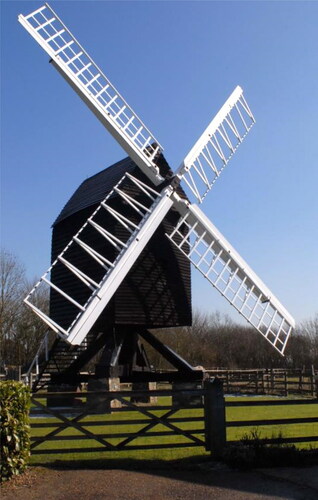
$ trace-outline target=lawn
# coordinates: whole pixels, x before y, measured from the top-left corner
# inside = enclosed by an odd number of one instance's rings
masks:
[[[295,405],[291,404],[290,405],[278,406],[226,407],[226,422],[237,421],[270,420],[312,418],[318,419],[318,404],[299,404]],[[284,438],[318,436],[318,421],[317,422],[301,423],[286,423],[266,425],[252,425],[248,427],[227,427],[227,440],[239,440],[247,433],[256,428],[261,438],[273,438],[281,436]],[[248,398],[229,398],[225,401],[256,401],[269,400],[272,399],[268,397]],[[306,443],[304,442],[296,445],[300,448],[317,447],[317,442],[313,441]],[[289,398],[273,398],[274,401],[280,400],[288,402]]]
[[[172,430],[161,424],[154,424],[147,432],[147,436],[138,437],[130,442],[127,447],[122,450],[100,451],[105,449],[102,444],[92,439],[83,439],[83,432],[72,427],[64,429],[56,436],[54,441],[46,441],[39,445],[36,450],[48,451],[47,454],[32,454],[31,463],[46,463],[58,460],[76,461],[105,459],[118,460],[132,459],[145,460],[180,460],[189,458],[210,456],[202,446],[177,447],[184,443],[192,443],[187,437],[177,434]],[[135,434],[151,422],[147,416],[135,411],[122,411],[101,415],[90,415],[78,421],[85,429],[106,440],[112,445],[116,445],[126,439],[119,434]],[[317,418],[318,404],[301,404],[284,406],[232,407],[226,407],[226,422],[295,418]],[[302,423],[257,426],[257,433],[261,438],[270,437],[295,437],[318,436],[318,422]],[[204,441],[204,430],[203,409],[199,408],[177,410],[168,420],[172,425],[184,430],[197,431],[192,435]],[[53,417],[45,418],[32,418],[31,424],[32,430],[32,436],[44,436],[55,429],[55,424],[61,421]],[[254,424],[244,427],[227,427],[227,439],[231,441],[240,439],[245,435],[256,429]],[[225,402],[236,401],[269,401],[269,397],[252,398],[248,397],[236,398],[227,397]],[[168,448],[146,449],[130,449],[128,447],[150,445],[161,446],[165,444],[175,446]],[[152,410],[150,406],[144,409],[159,417],[167,413],[168,409],[162,409]],[[171,397],[159,398],[158,406],[168,407],[171,403]],[[318,442],[300,443],[296,445],[301,448],[316,447]],[[93,448],[94,451],[75,452],[79,448],[86,449]],[[53,449],[60,449],[63,453],[49,453]],[[38,423],[48,425],[50,427],[38,427]],[[187,418],[186,422],[179,420]]]

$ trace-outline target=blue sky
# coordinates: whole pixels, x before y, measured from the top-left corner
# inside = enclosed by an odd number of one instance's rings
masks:
[[[312,317],[318,312],[318,178],[317,153],[318,103],[318,2],[171,2],[50,1],[53,8],[162,144],[169,164],[175,169],[237,84],[241,85],[256,119],[256,124],[214,187],[202,207],[214,223],[298,321]],[[25,265],[29,277],[39,276],[49,267],[51,224],[70,196],[83,180],[125,156],[123,151],[48,62],[48,57],[17,21],[18,14],[28,14],[44,2],[24,1],[1,1],[1,95],[2,245],[8,250],[14,252]],[[220,310],[239,320],[238,315],[198,273],[193,271],[193,304],[204,311]]]

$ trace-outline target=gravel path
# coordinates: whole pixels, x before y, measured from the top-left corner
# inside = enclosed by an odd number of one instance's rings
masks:
[[[197,465],[194,469],[180,470],[159,469],[145,472],[119,469],[87,469],[67,470],[38,467],[32,467],[23,475],[1,487],[1,500],[100,500],[104,499],[121,500],[228,500],[248,500],[252,499],[267,500],[279,499],[318,500],[318,467],[312,467],[304,469],[267,469],[245,472],[236,471],[214,465],[204,464],[201,469]]]

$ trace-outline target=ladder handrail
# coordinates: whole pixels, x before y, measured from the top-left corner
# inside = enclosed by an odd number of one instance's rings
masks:
[[[30,384],[31,383],[30,376],[34,366],[36,367],[36,375],[40,374],[39,373],[39,359],[42,353],[42,351],[44,351],[45,357],[45,361],[48,361],[48,340],[50,332],[48,329],[44,335],[44,336],[28,369],[24,376],[26,384]]]

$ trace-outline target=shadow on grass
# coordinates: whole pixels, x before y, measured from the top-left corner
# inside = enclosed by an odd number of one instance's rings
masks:
[[[228,446],[225,451],[222,459],[216,460],[209,456],[199,455],[176,459],[171,460],[118,458],[112,459],[108,458],[67,460],[59,459],[48,462],[33,462],[31,466],[40,466],[54,469],[73,470],[87,469],[104,470],[115,469],[141,471],[172,470],[176,471],[180,470],[184,471],[191,470],[224,470],[228,469],[248,470],[258,468],[287,467],[306,467],[318,465],[318,449],[313,449],[299,450],[293,447],[272,447],[262,449],[260,453],[255,453],[255,449],[249,449],[243,446]]]

